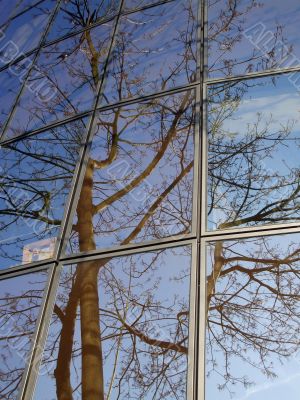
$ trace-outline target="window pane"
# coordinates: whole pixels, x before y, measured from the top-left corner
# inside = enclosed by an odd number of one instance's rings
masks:
[[[300,5],[298,0],[289,0],[283,1],[279,0],[265,1],[243,0],[234,1],[224,0],[209,0],[208,15],[209,15],[208,32],[209,54],[209,70],[212,77],[233,75],[264,70],[277,67],[292,67],[300,65],[300,39],[298,33],[298,28],[300,21]]]
[[[87,27],[103,19],[113,16],[118,10],[119,4],[119,0],[78,0],[72,1],[62,2],[59,10],[50,29],[47,39],[49,41],[70,33]]]
[[[299,73],[277,77],[214,85],[209,88],[209,115],[208,128],[209,132],[208,215],[208,229],[223,229],[246,226],[254,226],[272,223],[285,223],[298,221],[300,217],[300,207],[299,174],[300,167],[299,156],[300,137],[299,98],[296,82],[300,77]]]
[[[60,279],[60,283],[34,399],[52,400],[62,398],[87,399],[89,393],[93,393],[95,399],[107,398],[116,399],[186,399],[186,386],[188,345],[189,287],[191,262],[190,247],[186,246],[173,249],[154,251],[147,253],[94,261],[64,267]]]
[[[11,3],[8,7],[8,14],[6,14],[6,6],[3,5],[1,0],[1,8],[4,11],[0,18],[0,27],[1,31],[0,40],[0,44],[1,52],[9,52],[13,58],[17,58],[17,56],[24,52],[27,52],[37,47],[47,26],[47,24],[56,4],[56,0],[28,1],[24,2],[18,1],[19,7],[17,7],[17,2],[4,0],[4,3]],[[12,10],[12,6],[16,6],[16,8]]]
[[[32,136],[0,149],[0,264],[2,269],[12,265],[31,262],[46,259],[52,256],[56,239],[58,235],[66,199],[76,165],[81,141],[85,133],[85,120],[79,120],[64,126],[58,127],[36,136]]]
[[[124,16],[120,20],[119,30],[111,60],[102,103],[117,101],[134,96],[140,96],[182,85],[195,80],[196,66],[196,57],[195,52],[197,19],[197,0],[181,0],[172,3],[158,6],[147,10]]]
[[[31,341],[35,330],[40,309],[47,280],[47,271],[42,271],[12,278],[0,281],[0,395],[1,399],[17,399],[21,381],[31,347]]]
[[[207,252],[208,259],[207,296],[208,306],[206,348],[206,400],[222,400],[239,399],[258,400],[287,398],[291,400],[298,399],[299,392],[300,306],[299,302],[300,280],[299,248],[300,234],[285,235],[226,241],[209,244]]]
[[[186,92],[124,107],[100,113],[96,122],[96,131],[80,198],[77,207],[77,215],[73,225],[73,233],[71,237],[71,252],[88,251],[101,247],[139,242],[190,233],[191,228],[192,210],[194,140],[194,92]]]
[[[93,106],[96,94],[96,89],[100,81],[106,56],[112,26],[112,22],[110,22],[51,46],[44,48],[26,84],[26,88],[20,99],[18,107],[7,133],[7,137],[14,137],[24,132],[36,129],[51,122],[69,117],[77,113],[90,110]]]

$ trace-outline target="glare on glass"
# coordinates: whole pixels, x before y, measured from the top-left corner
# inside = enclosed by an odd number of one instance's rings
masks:
[[[0,281],[0,397],[3,399],[17,399],[23,374],[32,345],[32,338],[37,326],[37,323],[44,292],[47,281],[47,271],[31,273]]]
[[[0,270],[16,264],[25,264],[46,259],[53,257],[55,247],[63,214],[65,201],[68,194],[76,165],[81,142],[85,134],[86,120],[79,120],[47,131],[39,135],[29,137],[0,148]]]
[[[104,92],[101,98],[101,104],[115,102],[136,96],[140,96],[165,90],[192,82],[196,79],[196,45],[197,23],[197,12],[198,0],[179,0],[170,3],[158,6],[121,17],[118,28],[118,32],[109,65]]]
[[[69,249],[70,252],[87,251],[115,245],[122,245],[173,236],[184,235],[190,233],[192,220],[193,196],[194,141],[195,127],[194,90],[122,107],[99,113],[94,126],[95,132],[82,188],[76,209],[76,217],[73,223]]]
[[[289,0],[285,1],[277,0],[268,1],[240,0],[236,1],[218,0],[208,0],[208,69],[211,77],[218,77],[242,74],[276,68],[296,67],[300,65],[300,41],[298,33],[298,28],[300,20],[300,3],[296,0]]]
[[[61,398],[92,399],[147,399],[186,400],[189,328],[189,293],[191,261],[190,246],[173,248],[132,255],[83,262],[76,265],[65,266],[60,276],[59,286],[46,345],[41,365],[34,399],[52,400]]]
[[[207,321],[206,346],[206,400],[236,400],[240,399],[257,400],[271,399],[278,400],[285,398],[292,400],[298,399],[299,388],[300,312],[299,296],[300,288],[300,234],[293,234],[221,241],[209,244],[207,248]]]
[[[224,229],[271,224],[297,222],[300,218],[300,167],[299,154],[300,142],[299,93],[293,82],[300,79],[300,74],[293,74],[249,80],[248,81],[221,83],[209,87],[208,96],[208,229]]]

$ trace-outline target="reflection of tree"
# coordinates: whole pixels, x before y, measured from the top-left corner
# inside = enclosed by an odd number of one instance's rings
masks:
[[[219,75],[226,76],[249,73],[279,67],[282,60],[287,58],[293,53],[293,47],[289,42],[289,38],[285,37],[284,26],[285,22],[280,21],[280,15],[278,15],[278,21],[274,22],[274,26],[267,26],[273,32],[273,37],[268,36],[264,43],[261,39],[259,42],[260,48],[255,48],[244,36],[243,32],[246,28],[250,28],[252,20],[252,26],[260,21],[252,17],[256,10],[259,8],[262,14],[267,13],[269,4],[265,1],[245,0],[208,0],[208,11],[209,15],[208,28],[209,64],[209,72],[214,76]]]
[[[15,399],[19,388],[31,343],[30,341],[36,327],[36,323],[43,296],[43,292],[47,276],[44,272],[26,275],[12,279],[0,281],[0,383],[0,398],[9,400]]]
[[[174,285],[185,283],[189,275],[189,265],[181,255],[182,267],[169,270],[168,258],[178,257],[180,253],[177,249],[172,257],[170,252],[161,251],[146,255],[125,257],[118,259],[98,261],[91,263],[85,262],[71,271],[66,269],[61,279],[60,293],[57,300],[44,360],[45,365],[58,355],[55,374],[58,398],[72,398],[72,393],[90,399],[131,397],[135,395],[152,398],[183,398],[186,388],[186,371],[188,307],[188,296],[177,295],[171,288],[167,297],[161,290],[161,280],[171,279],[178,282]],[[76,319],[80,318],[80,333]],[[81,374],[82,380],[74,377]],[[80,312],[76,310],[80,303]],[[98,345],[101,336],[101,346]]]
[[[210,379],[211,388],[219,385],[219,389],[225,389],[231,394],[260,380],[258,371],[270,378],[275,377],[277,366],[290,358],[299,348],[299,313],[297,306],[300,287],[298,269],[300,249],[291,236],[281,240],[269,238],[217,242],[209,248],[207,287],[207,373]],[[288,158],[293,149],[299,147],[299,139],[294,129],[296,120],[281,121],[275,113],[258,110],[252,119],[242,116],[243,104],[249,101],[256,88],[266,87],[266,94],[270,97],[270,85],[276,90],[277,78],[218,83],[209,88],[208,185],[208,220],[211,229],[229,229],[273,223],[287,223],[299,220],[299,168]],[[252,49],[249,42],[245,44],[242,32],[249,22],[253,9],[260,6],[263,12],[264,2],[244,1],[218,1],[210,2],[212,18],[209,22],[210,69],[212,74],[228,75],[272,68],[293,50],[288,42],[283,46],[284,30],[279,21],[275,27],[273,41],[268,43],[271,47],[268,54]]]
[[[176,303],[176,296],[167,305],[156,298],[156,292],[163,272],[155,272],[164,261],[159,252],[151,260],[139,262],[112,272],[110,268],[111,260],[84,262],[73,273],[63,277],[64,296],[59,296],[54,309],[54,326],[57,330],[52,349],[57,350],[54,375],[58,400],[73,399],[79,392],[84,400],[100,400],[112,395],[112,391],[119,390],[118,397],[124,396],[124,390],[134,390],[137,396],[156,398],[184,398],[186,389],[188,301],[184,296]],[[85,176],[77,208],[77,219],[73,229],[80,251],[91,251],[96,249],[102,233],[111,229],[120,244],[128,244],[138,240],[157,239],[173,234],[184,234],[190,231],[191,222],[193,151],[194,117],[194,93],[188,91],[173,96],[142,102],[132,107],[121,107],[98,115],[95,126],[95,146],[87,162]],[[71,125],[72,148],[62,140],[61,144],[66,153],[61,151],[51,156],[32,148],[24,154],[20,149],[16,149],[16,167],[22,157],[32,160],[38,159],[44,165],[42,171],[34,170],[32,186],[39,195],[22,204],[21,213],[23,217],[29,212],[37,219],[48,217],[55,202],[54,196],[50,192],[41,191],[37,184],[41,179],[45,189],[47,181],[60,180],[60,176],[50,170],[54,162],[63,170],[61,180],[67,183],[66,177],[70,177],[75,164],[75,158],[69,163],[69,157],[76,156],[83,135],[81,128],[76,133],[76,123]],[[93,35],[87,32],[81,35],[80,43],[74,41],[74,52],[79,50],[86,55],[89,71],[79,63],[78,68],[69,61],[73,52],[69,47],[67,54],[55,54],[55,64],[62,66],[63,74],[82,77],[83,85],[88,85],[95,92],[101,81],[101,72],[99,66],[103,53],[93,42]],[[59,96],[47,104],[30,102],[29,120],[37,118],[43,122],[47,121],[47,113],[53,113],[65,103],[77,113],[76,96],[59,89],[59,81],[51,76],[51,83],[57,86]],[[165,89],[167,81],[175,80],[178,73],[192,74],[190,33],[185,36],[182,31],[177,32],[177,40],[183,51],[174,54],[168,76],[163,79],[161,89]],[[128,161],[130,169],[118,185],[118,176],[110,177],[101,173],[124,159]],[[142,81],[143,72],[138,70],[134,81],[124,73],[113,75],[117,85],[124,91]],[[151,176],[157,184],[146,186],[146,200],[142,203],[132,195],[133,191],[145,184]],[[172,273],[171,278],[177,282],[182,282],[189,277],[189,264],[178,274]],[[120,66],[126,50],[118,46],[114,56]],[[47,225],[60,225],[60,218],[47,218]],[[77,342],[76,325],[80,314],[80,346]],[[151,278],[153,286],[141,294],[142,288]],[[153,327],[159,326],[166,335],[159,338]],[[20,217],[17,203],[12,208],[16,219]],[[191,8],[184,6],[193,24],[194,19]],[[112,364],[115,370],[109,383],[105,375],[111,372]],[[30,211],[30,204],[39,204],[38,210]],[[74,376],[71,369],[75,362],[77,368]],[[139,291],[139,295],[134,295],[133,284]],[[45,353],[45,365],[51,351]],[[142,128],[148,135],[138,135]],[[47,70],[46,66],[42,76],[47,78]],[[123,216],[115,216],[119,209]],[[112,340],[109,349],[106,340]],[[132,208],[133,203],[137,204],[137,208]],[[110,226],[108,222],[109,216],[112,221]],[[23,110],[19,116],[24,117]],[[115,359],[112,363],[113,351]],[[105,296],[108,303],[104,304]]]
[[[278,238],[274,237],[224,242],[218,242],[209,250],[209,270],[207,290],[208,301],[207,334],[207,375],[217,377],[217,383],[220,389],[226,389],[231,393],[241,385],[247,387],[255,382],[259,377],[255,370],[259,371],[267,377],[272,378],[276,377],[276,368],[299,350],[299,293],[300,289],[299,272],[300,249],[298,243],[295,243],[292,236]]]
[[[264,86],[268,87],[272,80],[267,79],[245,83],[223,84],[215,86],[211,91],[211,100],[209,120],[209,206],[208,217],[210,222],[224,229],[243,226],[251,226],[267,223],[292,222],[298,220],[300,208],[299,197],[299,168],[294,167],[292,160],[280,161],[292,149],[299,146],[299,140],[293,130],[295,124],[294,120],[283,122],[272,115],[272,111],[258,112],[251,121],[240,126],[239,121],[239,109],[243,104],[243,97],[249,93],[257,87]],[[240,131],[232,132],[236,123]]]

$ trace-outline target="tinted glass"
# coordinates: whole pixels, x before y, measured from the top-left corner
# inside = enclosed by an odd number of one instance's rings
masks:
[[[77,160],[81,141],[85,133],[85,121],[81,120],[53,129],[42,134],[27,138],[0,149],[0,243],[0,269],[16,264],[26,263],[46,259],[52,256],[60,225],[66,199],[70,186]]]
[[[300,129],[299,107],[300,101],[297,83],[300,78],[298,74],[277,77],[214,85],[209,88],[209,117],[208,128],[209,132],[208,161],[208,228],[213,229],[220,229],[276,223],[285,223],[298,221],[300,217],[299,163]]]
[[[209,72],[212,77],[235,75],[281,67],[292,67],[300,65],[300,39],[298,33],[298,28],[300,21],[300,3],[296,0],[289,0],[285,1],[277,0],[268,1],[240,0],[235,1],[223,0],[209,0],[208,15]]]
[[[9,2],[6,0],[1,0],[0,6],[3,13],[0,19],[0,27],[1,31],[0,40],[0,48],[2,53],[9,53],[12,60],[22,53],[29,51],[37,47],[45,31],[47,24],[56,4],[56,0],[29,1],[23,2],[21,1],[17,2],[19,6],[14,8],[11,6],[16,6],[15,2]],[[6,7],[3,3],[11,3],[6,12]]]
[[[261,400],[269,399],[278,400],[285,398],[298,400],[300,367],[299,363],[300,337],[300,305],[299,301],[300,281],[300,257],[300,234],[285,235],[219,242],[209,245],[207,253],[208,257],[207,297],[208,305],[206,347],[206,400],[223,400],[238,399]]]
[[[51,122],[64,119],[77,113],[90,110],[93,105],[103,69],[103,65],[106,58],[112,24],[111,22],[60,42],[54,45],[47,47],[42,51],[32,72],[25,86],[25,90],[20,99],[16,112],[7,132],[7,137],[13,137],[30,130],[36,129]]]
[[[92,392],[95,399],[107,398],[116,399],[186,399],[187,366],[188,354],[189,281],[191,260],[190,248],[187,246],[174,249],[155,251],[148,253],[83,263],[76,265],[64,267],[60,280],[60,284],[34,399],[50,400],[64,398],[87,399]]]
[[[71,248],[73,252],[94,250],[96,248],[138,242],[189,233],[191,229],[193,196],[194,122],[194,92],[186,92],[171,96],[123,107],[100,113],[96,122],[96,131],[81,193],[77,207],[77,213],[71,238]]]
[[[110,64],[106,85],[101,103],[114,102],[134,96],[140,96],[182,85],[195,80],[196,66],[196,56],[195,52],[196,34],[197,0],[180,0],[121,17],[118,33]]]
[[[93,24],[110,17],[118,11],[119,0],[70,0],[72,1],[62,2],[60,7],[48,34],[47,39],[49,41],[78,30],[88,27]]]
[[[47,272],[44,271],[16,277],[0,281],[0,395],[1,399],[5,399],[14,400],[18,398],[18,394],[23,373],[26,366],[27,360],[31,347],[31,342],[36,326],[45,287],[47,280]]]

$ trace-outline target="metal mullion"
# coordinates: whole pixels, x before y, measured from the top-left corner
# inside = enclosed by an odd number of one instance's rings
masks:
[[[259,234],[260,232],[272,230],[277,231],[275,230],[280,230],[299,229],[300,232],[300,223],[299,221],[297,222],[288,223],[272,224],[264,224],[256,226],[252,226],[248,227],[246,226],[238,228],[227,229],[219,230],[205,231],[202,236],[207,237],[223,235],[238,234],[236,235],[242,234],[246,232],[255,232]]]
[[[22,395],[18,400],[28,400],[32,399],[39,374],[39,370],[42,359],[50,325],[58,289],[59,285],[59,279],[62,268],[62,265],[57,265],[51,272],[51,277],[45,299],[45,301],[40,318],[38,324],[36,341],[36,345],[31,360]]]
[[[200,0],[202,11],[201,19],[202,33],[201,41],[202,47],[201,61],[202,59],[201,78],[201,154],[200,177],[199,204],[200,212],[199,210],[198,231],[197,257],[199,280],[199,291],[197,305],[197,317],[198,322],[197,329],[197,337],[198,341],[197,354],[197,400],[205,400],[205,369],[206,361],[205,357],[206,341],[206,309],[207,305],[206,292],[206,259],[205,250],[201,238],[204,229],[206,229],[207,187],[207,95],[205,82],[207,77],[208,71],[208,12],[206,0]]]
[[[150,249],[149,251],[158,246],[169,246],[173,244],[178,245],[187,241],[195,240],[197,238],[189,233],[188,235],[176,236],[178,237],[172,236],[162,239],[158,239],[146,241],[139,243],[135,243],[124,245],[118,245],[110,247],[104,248],[100,248],[86,252],[78,253],[74,253],[71,255],[62,255],[60,259],[61,262],[67,262],[71,261],[75,259],[83,259],[86,257],[97,257],[101,256],[106,257],[110,256],[113,254],[126,254],[126,252],[141,252],[141,249]]]
[[[188,345],[188,357],[187,380],[187,400],[196,400],[197,390],[197,369],[198,337],[198,323],[197,312],[198,308],[199,284],[198,251],[198,247],[197,242],[195,239],[191,244],[192,251],[191,264],[190,284],[189,289],[189,322]]]
[[[24,393],[26,389],[26,384],[29,377],[34,364],[33,362],[35,354],[39,348],[38,340],[44,313],[47,306],[47,299],[49,290],[50,290],[54,272],[55,270],[55,264],[51,264],[53,265],[48,265],[48,267],[45,271],[47,270],[48,276],[47,282],[44,290],[43,297],[38,316],[34,332],[32,336],[30,352],[29,356],[26,359],[26,367],[23,373],[22,378],[20,385],[20,390],[17,397],[17,400],[22,400],[24,397]]]
[[[0,270],[0,280],[5,279],[8,277],[12,276],[16,276],[33,272],[43,269],[48,265],[56,261],[52,258],[50,259],[43,260],[41,261],[37,261],[33,263],[23,264],[15,265],[17,266],[8,267],[2,270]]]
[[[274,69],[256,72],[257,73],[250,73],[243,75],[239,75],[221,78],[215,78],[207,79],[205,83],[208,85],[231,82],[239,82],[239,81],[252,79],[261,78],[278,75],[289,74],[297,72],[300,72],[300,65],[296,67]]]
[[[129,105],[148,101],[153,99],[160,98],[166,96],[171,96],[171,95],[183,92],[197,88],[200,82],[198,81],[184,85],[153,93],[148,94],[143,96],[138,96],[126,99],[113,103],[111,103],[107,105],[97,107],[97,111],[106,111],[117,108]]]
[[[206,377],[205,373],[206,365],[206,358],[205,354],[206,350],[206,326],[207,322],[206,313],[207,302],[206,293],[206,246],[202,240],[198,245],[199,274],[200,278],[199,289],[198,314],[197,314],[199,323],[198,324],[198,362],[197,381],[198,383],[197,400],[205,400],[205,383]]]
[[[206,232],[207,222],[207,211],[208,181],[207,176],[208,178],[208,140],[207,117],[207,88],[204,83],[202,86],[202,155],[201,159],[202,163],[201,164],[202,168],[201,175],[202,184],[201,193],[201,217],[200,226],[201,236]]]
[[[120,13],[123,15],[127,15],[135,13],[141,11],[150,9],[161,5],[167,4],[178,1],[180,0],[162,0],[143,6],[138,7],[131,9],[127,9],[129,10],[123,9],[125,10]]]
[[[49,125],[46,125],[38,129],[31,131],[26,132],[16,137],[10,139],[4,140],[1,142],[1,146],[5,147],[6,145],[23,140],[47,131],[66,125],[79,119],[83,119],[84,118],[92,115],[93,111],[94,110],[89,110],[89,111],[81,113],[79,113],[69,118],[57,121]]]
[[[196,99],[195,110],[195,117],[194,140],[194,156],[193,179],[192,201],[193,201],[192,211],[191,234],[198,238],[199,232],[200,207],[199,200],[199,194],[201,190],[201,182],[200,178],[201,174],[201,149],[202,145],[201,140],[201,125],[202,127],[201,118],[201,88],[199,84],[195,90]]]
[[[231,233],[227,234],[223,232],[222,234],[218,235],[214,235],[203,237],[202,236],[202,240],[206,243],[217,241],[223,241],[245,239],[250,238],[270,236],[287,235],[300,233],[300,227],[296,227],[298,228],[291,228],[287,230],[282,228],[277,230],[275,229],[270,229],[262,231],[246,231],[238,233]]]
[[[30,67],[24,77],[24,80],[18,93],[17,97],[15,101],[12,109],[11,109],[2,129],[2,131],[0,134],[0,144],[2,143],[4,136],[5,138],[6,131],[13,117],[17,107],[17,105],[24,91],[29,77],[34,68],[35,63],[41,51],[42,47],[42,45],[46,36],[47,35],[51,25],[55,14],[62,0],[58,0],[51,15],[49,19],[46,27],[40,41],[35,54],[33,58],[32,63]]]
[[[186,238],[181,241],[169,241],[162,243],[158,241],[150,245],[146,245],[123,249],[121,247],[114,249],[108,249],[105,252],[101,251],[95,251],[87,253],[81,254],[75,254],[71,257],[62,257],[60,261],[62,263],[65,265],[75,264],[87,261],[92,261],[100,259],[111,258],[122,257],[130,255],[151,252],[170,248],[179,247],[190,245],[195,242],[196,238]]]

